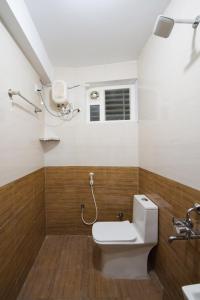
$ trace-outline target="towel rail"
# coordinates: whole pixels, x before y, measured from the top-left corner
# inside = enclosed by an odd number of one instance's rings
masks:
[[[28,103],[35,108],[35,113],[42,112],[42,109],[37,106],[22,95],[21,95],[20,91],[15,91],[11,89],[9,89],[8,92],[8,94],[11,100],[13,100],[13,96],[18,96],[20,97]]]

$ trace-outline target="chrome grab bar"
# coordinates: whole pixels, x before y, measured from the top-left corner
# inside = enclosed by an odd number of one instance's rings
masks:
[[[18,96],[20,97],[28,103],[35,108],[35,113],[42,112],[42,109],[37,106],[22,95],[21,95],[20,91],[14,91],[11,89],[9,89],[8,92],[8,94],[11,100],[13,100],[12,96],[13,97],[14,96]]]

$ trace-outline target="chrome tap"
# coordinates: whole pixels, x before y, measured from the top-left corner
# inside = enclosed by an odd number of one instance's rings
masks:
[[[192,208],[188,209],[187,213],[186,214],[186,218],[180,219],[175,219],[173,216],[172,222],[176,230],[177,234],[178,235],[170,236],[168,240],[169,242],[173,242],[175,240],[185,240],[196,239],[200,239],[200,233],[193,230],[192,231],[193,225],[193,223],[190,214],[194,211],[198,214],[200,215],[200,205],[199,203],[195,203]]]
[[[200,234],[193,233],[193,235],[192,233],[188,239],[187,237],[183,235],[178,236],[174,235],[176,236],[169,236],[168,241],[170,243],[176,240],[193,240],[200,239]]]
[[[188,227],[191,228],[193,227],[193,223],[190,216],[191,212],[195,211],[197,214],[200,214],[200,205],[199,203],[195,203],[192,208],[188,209],[187,213],[186,214],[186,220],[185,220]]]

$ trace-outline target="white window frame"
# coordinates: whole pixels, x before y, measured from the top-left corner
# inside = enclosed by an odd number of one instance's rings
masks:
[[[92,124],[100,124],[104,123],[107,124],[118,123],[133,122],[137,122],[138,120],[138,110],[137,89],[137,82],[136,82],[132,84],[122,85],[114,85],[110,86],[94,87],[87,89],[86,93],[87,103],[87,123]],[[125,89],[127,88],[129,89],[130,97],[130,119],[128,120],[105,120],[105,90]],[[90,121],[90,105],[100,105],[100,120],[98,121]],[[90,93],[95,90],[99,92],[100,97],[96,100],[91,100],[90,97]]]

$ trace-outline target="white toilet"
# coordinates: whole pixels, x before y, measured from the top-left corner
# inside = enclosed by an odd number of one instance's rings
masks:
[[[157,244],[158,234],[158,207],[149,199],[144,195],[134,195],[133,216],[133,224],[128,221],[117,222],[96,222],[92,228],[92,234],[94,242],[101,248],[101,270],[105,276],[116,278],[128,279],[145,278],[148,276],[147,271],[147,261],[150,250]]]

